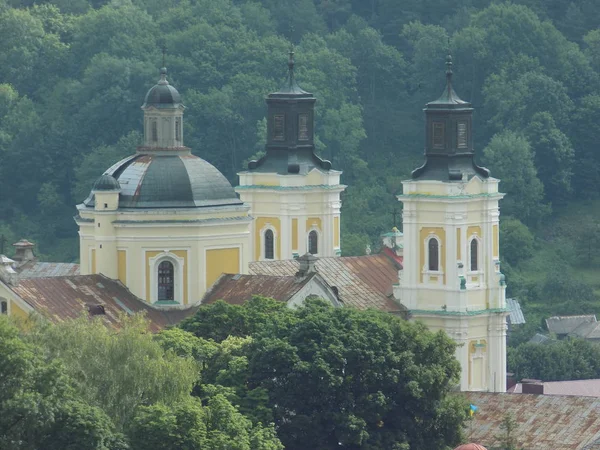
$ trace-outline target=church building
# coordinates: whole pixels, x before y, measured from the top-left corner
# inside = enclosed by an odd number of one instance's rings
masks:
[[[157,307],[172,308],[185,308],[200,301],[206,291],[222,273],[247,273],[251,254],[249,229],[252,219],[249,215],[249,207],[240,200],[228,180],[210,163],[192,154],[190,148],[184,146],[183,125],[184,106],[177,90],[166,81],[167,68],[161,68],[159,82],[148,91],[142,108],[144,115],[144,141],[134,154],[113,165],[97,180],[88,198],[78,206],[76,221],[79,226],[81,275],[102,274],[111,279],[118,279],[136,296]]]
[[[456,356],[462,367],[460,390],[482,390],[503,393],[506,389],[506,317],[505,282],[499,266],[499,200],[505,195],[498,192],[499,180],[491,177],[488,170],[476,165],[472,129],[473,109],[469,103],[459,99],[452,86],[452,63],[450,54],[447,60],[446,87],[440,98],[426,105],[425,163],[412,172],[412,179],[403,182],[403,193],[397,197],[403,204],[403,268],[399,285],[396,289],[396,297],[409,311],[412,317],[423,322],[433,331],[443,330],[459,344]]]
[[[32,311],[39,312],[57,322],[84,314],[101,316],[107,325],[118,327],[123,313],[145,312],[154,331],[192,315],[200,304],[222,299],[236,305],[256,295],[269,295],[295,308],[311,297],[326,298],[333,306],[376,309],[422,321],[433,331],[443,330],[459,344],[455,354],[462,367],[460,390],[502,392],[506,390],[506,317],[505,282],[499,266],[499,181],[476,164],[472,128],[473,107],[459,98],[452,87],[452,60],[448,55],[445,90],[440,98],[426,105],[425,162],[403,184],[403,233],[396,229],[385,234],[380,254],[341,258],[341,195],[346,187],[340,183],[341,173],[315,153],[314,117],[316,97],[297,86],[294,71],[294,53],[290,52],[286,85],[267,97],[267,134],[265,155],[239,173],[239,185],[234,189],[223,174],[184,145],[183,121],[185,109],[178,91],[167,81],[167,69],[161,68],[159,82],[148,91],[143,106],[143,142],[132,155],[108,168],[96,181],[89,196],[77,208],[80,243],[80,264],[37,263],[30,241],[17,242],[15,260],[0,255],[0,312],[25,317]]]

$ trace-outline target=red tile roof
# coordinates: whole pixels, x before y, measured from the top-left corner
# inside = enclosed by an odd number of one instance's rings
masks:
[[[252,298],[253,295],[259,295],[277,300],[286,302],[313,278],[314,274],[305,277],[262,275],[223,274],[213,285],[205,295],[202,304],[209,304],[221,299],[231,304],[241,304]]]
[[[388,311],[401,311],[402,307],[393,300],[393,285],[398,282],[398,266],[384,254],[356,257],[339,257],[319,258],[316,263],[317,271],[330,286],[338,287],[340,300],[347,306],[351,306],[361,309],[373,308]],[[292,276],[298,271],[299,263],[295,260],[284,260],[280,261],[262,261],[250,263],[249,272],[255,274],[282,276]]]
[[[517,423],[515,434],[517,441],[517,447],[529,450],[600,450],[600,399],[589,397],[536,395],[532,394],[484,393],[469,392],[465,394],[469,402],[477,406],[478,410],[464,432],[469,440],[481,443],[489,448],[499,444],[497,437],[502,435],[501,423],[506,413],[512,413]]]
[[[99,315],[106,324],[115,328],[120,328],[120,314],[144,313],[149,322],[151,331],[157,331],[168,325],[177,323],[186,317],[195,313],[197,309],[163,311],[152,308],[139,299],[120,283],[100,275],[86,275],[78,276],[22,279],[17,286],[10,286],[13,291],[22,299],[29,304],[39,313],[55,323],[89,314],[89,308],[97,309],[97,305],[103,305],[105,314]]]

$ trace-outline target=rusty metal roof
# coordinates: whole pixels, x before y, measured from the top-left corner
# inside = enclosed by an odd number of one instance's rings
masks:
[[[482,393],[470,392],[465,394],[469,402],[477,406],[479,410],[474,414],[472,422],[467,425],[466,433],[470,440],[481,443],[489,448],[498,444],[497,436],[502,436],[503,431],[500,427],[505,414],[510,413],[515,417],[517,424],[516,434],[518,447],[530,450],[583,450],[600,449],[600,399],[591,397],[569,396],[555,396],[530,394]]]
[[[241,304],[252,298],[253,295],[259,295],[272,298],[283,302],[287,302],[303,287],[312,279],[315,274],[311,274],[305,277],[260,275],[223,274],[205,295],[202,302],[204,304],[208,304],[213,303],[218,300],[223,300],[231,304]]]
[[[57,263],[32,261],[16,269],[19,274],[20,279],[47,277],[72,276],[79,275],[80,271],[80,267],[79,264],[69,263]]]
[[[152,308],[139,299],[118,281],[112,280],[102,275],[81,275],[75,276],[40,278],[33,278],[21,280],[17,286],[10,286],[13,291],[22,299],[29,304],[40,314],[53,322],[59,322],[80,317],[82,315],[89,315],[89,311],[99,305],[104,307],[105,314],[93,317],[100,317],[108,325],[114,328],[120,328],[120,314],[144,313],[149,322],[151,331],[158,331],[168,325],[175,324],[196,312],[197,308],[182,310],[161,311]]]
[[[569,334],[583,324],[597,322],[595,315],[579,315],[575,316],[556,316],[546,319],[546,324],[549,331],[558,335]]]
[[[373,308],[391,312],[399,311],[403,308],[393,300],[393,285],[398,282],[398,266],[384,254],[353,257],[339,257],[319,258],[316,262],[316,270],[330,286],[338,287],[340,300],[347,306],[351,306],[361,309]],[[280,276],[292,276],[298,271],[299,263],[295,260],[283,260],[281,261],[262,261],[250,263],[249,270],[250,274],[256,274]]]

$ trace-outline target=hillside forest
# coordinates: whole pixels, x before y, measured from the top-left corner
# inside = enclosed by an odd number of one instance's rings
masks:
[[[157,79],[165,48],[170,82],[180,90],[187,108],[184,121],[186,145],[224,173],[234,185],[244,164],[262,151],[265,138],[265,96],[284,82],[288,50],[295,46],[297,81],[318,97],[316,117],[318,152],[343,174],[342,252],[346,255],[363,254],[367,243],[376,248],[379,234],[400,223],[400,184],[422,160],[424,137],[423,106],[443,91],[446,53],[453,53],[456,92],[475,107],[474,128],[478,160],[502,180],[501,254],[511,296],[519,298],[529,318],[525,333],[514,335],[517,341],[540,327],[540,319],[548,314],[594,312],[600,307],[598,274],[600,239],[600,153],[596,149],[600,129],[600,3],[594,0],[516,0],[510,3],[485,0],[131,0],[58,0],[52,1],[0,0],[0,235],[10,256],[10,244],[22,237],[35,241],[42,260],[76,261],[78,256],[74,206],[85,198],[94,180],[111,164],[132,153],[140,140],[143,97]]]

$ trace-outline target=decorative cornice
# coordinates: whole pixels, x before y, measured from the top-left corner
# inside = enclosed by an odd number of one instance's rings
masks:
[[[401,194],[396,197],[399,199],[413,199],[440,200],[449,199],[453,200],[458,199],[460,200],[465,199],[488,198],[501,198],[506,194],[502,193],[482,193],[478,194],[471,194],[449,195],[425,194]]]
[[[236,191],[241,190],[250,190],[254,189],[259,190],[267,190],[290,191],[304,191],[320,189],[323,190],[343,190],[348,186],[339,184],[337,185],[316,185],[294,186],[282,186],[260,185],[251,185],[237,186],[235,189]]]
[[[455,311],[433,310],[424,310],[412,309],[408,311],[414,315],[427,315],[450,316],[476,316],[486,314],[494,314],[509,313],[509,308],[496,308],[494,309],[489,309],[470,311]]]

